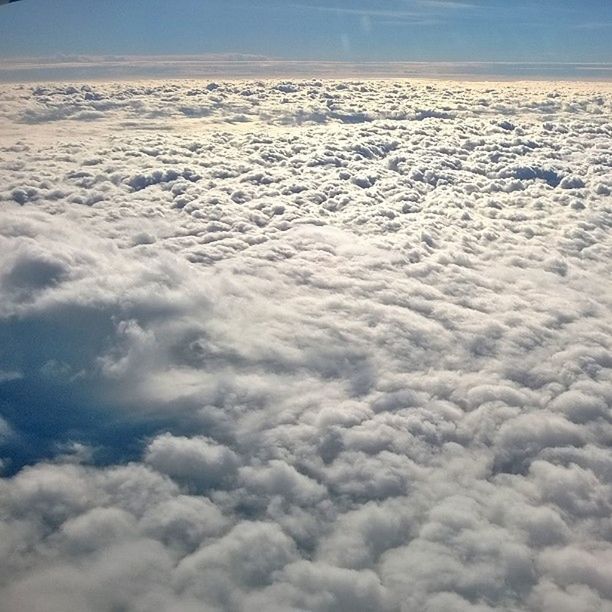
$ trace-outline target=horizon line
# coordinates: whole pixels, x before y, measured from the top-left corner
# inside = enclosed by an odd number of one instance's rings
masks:
[[[477,79],[526,80],[612,81],[612,62],[565,62],[538,60],[525,61],[451,60],[357,60],[287,59],[257,55],[231,53],[227,54],[135,54],[105,55],[64,54],[53,56],[17,56],[3,59],[0,69],[0,83],[84,80],[169,79],[244,79],[321,78],[325,79],[358,78],[418,78],[479,80]]]

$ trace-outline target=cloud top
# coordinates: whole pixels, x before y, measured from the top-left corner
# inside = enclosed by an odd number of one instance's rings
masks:
[[[0,87],[3,140],[0,146],[0,457],[0,592],[3,611],[88,611],[305,610],[456,611],[612,610],[610,528],[612,365],[610,272],[610,93],[606,87],[345,81],[263,81],[16,85]]]

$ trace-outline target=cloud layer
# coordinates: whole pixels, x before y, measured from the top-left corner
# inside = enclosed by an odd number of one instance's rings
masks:
[[[309,79],[313,77],[339,79],[411,78],[478,79],[494,80],[501,79],[557,80],[562,79],[609,82],[612,77],[612,62],[562,62],[418,61],[342,61],[282,60],[264,56],[234,54],[174,55],[101,56],[65,55],[54,57],[4,57],[0,69],[0,82],[65,81],[86,80],[185,79]],[[388,23],[391,33],[399,26],[412,24],[418,27],[431,24],[430,20],[402,20],[394,16]],[[370,15],[363,15],[362,24],[366,30],[372,26]],[[347,52],[350,45],[350,38],[341,36],[340,40]],[[589,29],[586,23],[582,29]],[[605,24],[598,26],[605,29]]]
[[[5,478],[0,479],[0,597],[6,611],[192,610],[579,611],[612,611],[611,435],[612,373],[610,152],[612,96],[606,86],[468,85],[382,81],[247,81],[24,86],[0,88],[3,145],[0,149],[0,440]]]

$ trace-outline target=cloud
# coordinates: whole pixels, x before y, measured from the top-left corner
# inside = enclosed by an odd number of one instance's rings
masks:
[[[480,8],[479,5],[453,0],[417,0],[413,2],[392,3],[392,7],[386,8],[379,3],[372,3],[361,6],[333,6],[318,4],[296,3],[287,5],[292,8],[310,11],[328,12],[340,15],[350,15],[365,16],[376,19],[392,19],[419,23],[426,17],[442,15],[449,10],[469,10]]]
[[[325,61],[289,60],[271,57],[235,54],[205,54],[194,56],[185,55],[157,56],[78,56],[5,58],[0,68],[0,82],[17,82],[80,81],[87,79],[124,81],[155,79],[266,79],[359,78],[363,79],[384,78],[442,78],[456,80],[471,80],[475,78],[497,80],[511,79],[590,80],[606,82],[612,73],[611,63],[593,62],[483,62],[359,61]],[[385,16],[384,9],[372,17],[367,11],[356,12],[352,17],[358,21],[361,34],[370,35],[375,26],[410,28],[408,27],[440,25],[451,10],[471,11],[476,9],[443,7],[439,4],[425,16],[423,10]],[[103,116],[103,110],[75,108],[69,109],[47,108],[47,114],[41,117],[36,112],[28,116],[34,124],[40,119],[63,119],[62,113],[77,114],[84,120],[100,120]],[[207,106],[194,108],[186,99],[182,111],[193,117],[209,115]],[[143,127],[142,117],[130,127]],[[317,10],[304,4],[304,10]],[[160,124],[156,129],[161,131],[167,128]],[[342,37],[350,44],[347,34]],[[478,10],[486,7],[479,5]],[[452,2],[457,7],[461,4]]]
[[[591,84],[458,84],[388,80],[197,81],[14,85],[0,87],[0,260],[0,596],[5,610],[311,610],[452,611],[610,609],[609,546],[612,365],[610,298],[601,281],[610,277],[608,119],[612,102],[608,86]]]
[[[231,450],[203,437],[178,437],[168,434],[164,434],[154,439],[148,446],[144,457],[146,462],[158,471],[171,477],[180,482],[186,482],[196,487],[206,489],[212,486],[217,486],[228,480],[235,478],[239,459]]]

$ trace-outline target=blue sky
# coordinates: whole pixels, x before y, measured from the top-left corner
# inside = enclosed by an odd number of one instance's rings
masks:
[[[0,9],[0,56],[42,56],[62,54],[175,54],[248,53],[290,59],[456,61],[612,62],[612,0],[299,0],[295,2],[277,0],[24,0]]]

